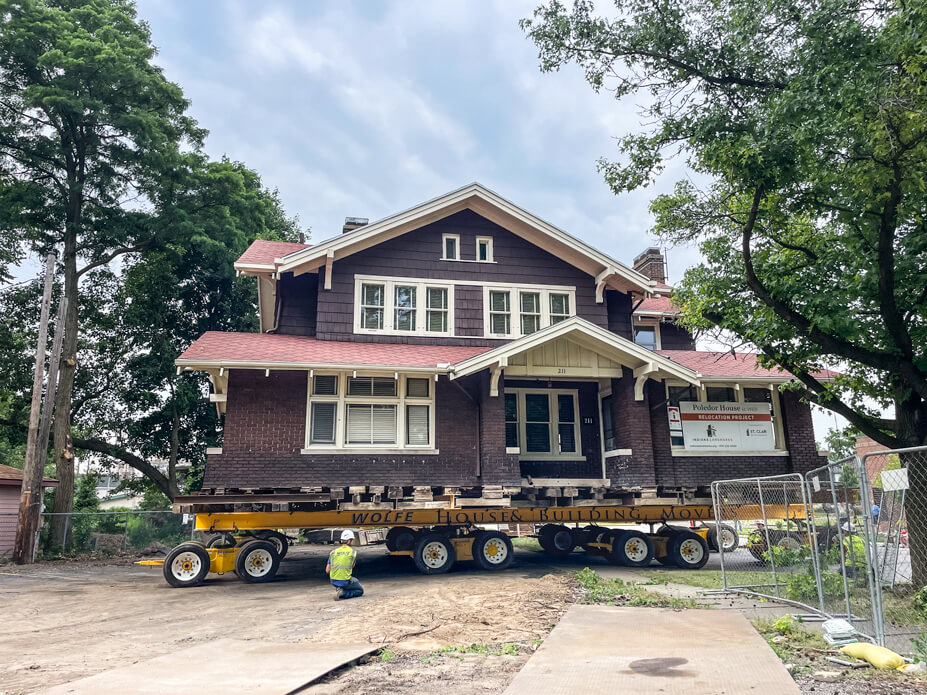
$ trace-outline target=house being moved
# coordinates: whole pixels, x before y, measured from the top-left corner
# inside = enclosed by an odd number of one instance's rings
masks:
[[[826,462],[816,451],[809,406],[778,386],[792,378],[786,371],[758,367],[755,355],[697,351],[692,336],[678,324],[659,249],[648,249],[629,267],[529,213],[476,183],[376,222],[348,217],[342,235],[314,245],[255,241],[234,266],[240,273],[258,278],[260,334],[207,332],[177,359],[178,368],[208,371],[213,389],[211,398],[225,415],[223,448],[209,451],[203,491],[211,494],[297,495],[346,504],[385,505],[404,498],[423,502],[442,495],[460,502],[515,504],[567,498],[623,501],[704,496],[713,479],[807,471]]]

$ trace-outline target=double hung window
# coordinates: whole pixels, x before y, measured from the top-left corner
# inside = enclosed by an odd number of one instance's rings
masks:
[[[477,237],[476,242],[476,262],[493,262],[493,246],[491,237]]]
[[[444,234],[442,238],[443,251],[442,260],[460,260],[459,249],[459,244],[460,240],[459,235],[453,234]]]
[[[348,449],[385,447],[390,449],[427,448],[433,445],[434,436],[433,407],[434,401],[433,386],[429,377],[355,376],[348,374],[320,374],[311,376],[307,448]]]
[[[637,344],[650,350],[655,350],[659,349],[658,332],[657,326],[653,325],[646,325],[644,326],[636,326],[634,329],[634,339]]]
[[[372,334],[401,335],[415,334],[447,336],[453,334],[453,284],[441,281],[380,278],[368,276],[356,276],[355,332]]]
[[[609,395],[601,398],[601,414],[603,441],[605,451],[611,451],[616,449],[616,441],[614,423],[613,397]]]
[[[561,459],[579,460],[583,458],[580,454],[581,448],[577,392],[568,390],[511,389],[505,394],[506,447],[519,447],[522,459],[550,460]]]
[[[488,337],[497,338],[515,338],[533,333],[564,320],[573,315],[575,298],[575,288],[545,288],[537,286],[506,287],[489,284],[484,288],[484,306],[485,332]]]

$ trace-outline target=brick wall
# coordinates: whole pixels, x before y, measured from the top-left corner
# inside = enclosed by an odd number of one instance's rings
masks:
[[[299,454],[305,444],[307,373],[303,371],[272,371],[268,378],[262,370],[232,370],[230,374],[223,454],[208,456],[204,488],[224,487],[285,488],[316,485],[331,486],[368,485],[441,485],[518,484],[517,456],[505,455],[503,399],[489,399],[488,407],[499,407],[499,412],[488,413],[483,424],[487,434],[482,439],[484,454],[482,480],[476,474],[480,453],[479,382],[450,383],[445,376],[436,383],[436,455]]]
[[[606,473],[613,486],[652,486],[656,484],[656,473],[649,415],[650,411],[650,397],[645,389],[643,401],[636,401],[634,397],[634,378],[630,369],[623,367],[623,378],[611,380],[616,448],[621,449],[631,449],[632,453],[631,457],[612,457],[606,460]]]
[[[789,472],[806,473],[810,470],[827,464],[827,458],[818,454],[814,433],[810,404],[801,402],[797,394],[790,391],[780,392],[780,400],[783,418],[783,425],[786,447],[790,452],[790,468]]]

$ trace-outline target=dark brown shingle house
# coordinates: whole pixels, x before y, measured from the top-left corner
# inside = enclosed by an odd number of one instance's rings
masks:
[[[203,488],[214,491],[365,491],[376,503],[429,492],[516,504],[548,496],[624,499],[700,495],[714,479],[804,471],[824,463],[815,448],[809,406],[777,388],[790,374],[757,366],[755,355],[696,351],[692,336],[677,324],[660,250],[647,249],[630,268],[547,223],[476,183],[371,224],[352,218],[341,235],[313,246],[256,241],[235,265],[239,272],[257,277],[261,334],[206,333],[178,358],[179,368],[209,371],[215,403],[225,415],[223,448],[209,452]]]

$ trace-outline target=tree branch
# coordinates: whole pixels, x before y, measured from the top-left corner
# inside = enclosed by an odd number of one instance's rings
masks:
[[[154,238],[152,238],[131,246],[123,247],[119,247],[106,256],[85,266],[76,273],[78,278],[87,272],[96,268],[107,264],[119,256],[124,254],[138,251],[151,246],[154,242]]]

